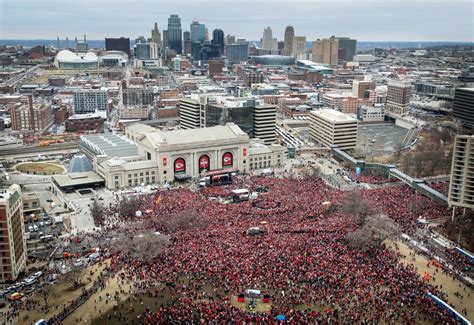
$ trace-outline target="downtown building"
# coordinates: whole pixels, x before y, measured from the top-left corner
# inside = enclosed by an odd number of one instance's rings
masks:
[[[53,124],[54,120],[53,112],[51,106],[43,102],[39,103],[33,102],[33,97],[29,95],[26,104],[25,102],[17,103],[10,107],[11,125],[12,133],[21,137],[27,135],[46,133]]]
[[[357,144],[358,126],[358,120],[353,118],[345,114],[332,109],[322,109],[310,112],[310,137],[312,141],[315,141],[327,147],[335,145],[342,150],[354,150]]]
[[[127,53],[128,57],[130,58],[132,57],[131,52],[130,40],[131,39],[122,37],[120,38],[105,38],[105,41],[106,51],[121,51]]]
[[[408,81],[403,81],[389,80],[387,90],[387,94],[386,113],[392,113],[399,116],[403,116],[408,114],[411,95],[411,83]]]
[[[166,32],[166,44],[168,47],[176,52],[176,54],[182,54],[182,37],[181,20],[178,15],[171,15],[168,19],[168,28]],[[165,33],[163,33],[163,38],[165,38]]]
[[[108,98],[107,91],[103,90],[82,90],[74,92],[74,110],[75,114],[87,114],[94,113],[98,111],[106,111],[108,104]]]
[[[449,205],[455,208],[458,207],[474,209],[474,136],[463,135],[459,135],[455,137],[452,163],[448,197],[448,201]]]
[[[456,88],[454,97],[453,108],[453,118],[457,120],[464,126],[468,128],[474,128],[474,88]]]
[[[122,90],[122,102],[124,106],[139,106],[154,105],[154,94],[152,89],[138,86],[134,87],[128,87]]]
[[[0,249],[1,253],[0,266],[0,283],[11,283],[15,281],[21,272],[25,270],[26,264],[27,249],[26,244],[24,224],[22,216],[23,212],[23,204],[22,200],[21,189],[19,185],[14,184],[7,189],[0,189]]]

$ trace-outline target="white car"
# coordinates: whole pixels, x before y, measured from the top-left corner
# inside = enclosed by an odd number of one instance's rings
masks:
[[[34,227],[32,225],[28,226],[28,228],[29,232],[33,232],[34,231]]]
[[[37,225],[33,225],[33,228],[35,232],[39,230],[38,226]]]
[[[84,261],[80,259],[77,259],[73,265],[76,267],[80,267],[84,266]]]
[[[36,279],[42,276],[43,274],[43,272],[41,271],[39,271],[35,273],[31,276]]]

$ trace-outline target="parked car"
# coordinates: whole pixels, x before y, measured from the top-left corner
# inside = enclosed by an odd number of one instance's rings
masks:
[[[32,225],[28,226],[28,228],[29,232],[33,232],[34,231],[34,227]]]
[[[32,287],[29,287],[23,291],[26,295],[27,294],[31,293],[35,291],[35,287],[34,286],[30,286]]]
[[[44,227],[45,225],[46,224],[42,221],[40,222],[39,223],[39,227]]]
[[[57,280],[58,276],[58,274],[50,274],[47,279],[49,282],[55,282],[53,281]]]
[[[34,226],[33,224],[33,229],[35,232],[39,230],[38,226],[35,224]]]
[[[35,273],[31,276],[34,277],[36,279],[42,276],[43,274],[43,272],[41,271],[39,271]]]
[[[73,265],[76,267],[80,267],[84,266],[84,261],[80,259],[77,259],[74,263]]]
[[[25,279],[23,283],[26,285],[24,286],[29,286],[34,284],[36,282],[36,278],[32,277]]]
[[[17,301],[21,299],[24,295],[24,294],[17,292],[14,293],[8,297],[8,301]]]

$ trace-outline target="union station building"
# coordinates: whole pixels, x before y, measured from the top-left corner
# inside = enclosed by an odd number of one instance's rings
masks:
[[[286,148],[280,145],[266,145],[255,140],[250,140],[248,135],[232,122],[222,126],[194,129],[163,131],[143,124],[137,123],[127,127],[124,139],[117,140],[108,135],[95,135],[82,137],[81,147],[93,161],[93,170],[105,179],[106,186],[110,189],[116,189],[148,184],[160,184],[204,177],[208,173],[229,173],[234,172],[247,173],[254,169],[275,167],[284,163]]]

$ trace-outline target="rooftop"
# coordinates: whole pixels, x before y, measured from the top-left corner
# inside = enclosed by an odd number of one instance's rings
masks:
[[[89,172],[77,173],[60,175],[56,175],[52,176],[53,180],[61,187],[70,187],[82,185],[93,184],[100,182],[105,182],[104,179],[94,172],[90,170]]]
[[[91,135],[87,135],[81,136],[82,145],[84,145],[98,155],[105,155],[109,157],[127,157],[134,156],[138,155],[138,150],[136,144],[129,140],[123,137],[110,133],[103,133],[105,134]]]
[[[320,116],[322,118],[331,122],[357,122],[357,119],[351,117],[343,113],[333,109],[322,109],[320,110],[312,111],[311,114]]]

